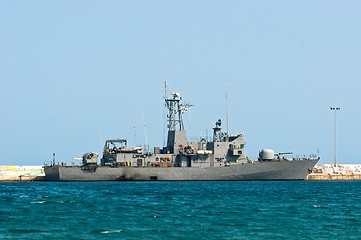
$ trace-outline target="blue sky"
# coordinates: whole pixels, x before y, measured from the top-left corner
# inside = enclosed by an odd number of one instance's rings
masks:
[[[361,163],[358,150],[361,116],[361,24],[361,1],[209,1],[111,1],[15,1],[0,1],[0,113],[0,165],[40,165],[52,159],[52,154],[56,152],[56,160],[71,163],[73,158],[89,151],[101,152],[105,139],[128,138],[128,145],[145,144],[144,124],[146,128],[147,141],[151,147],[163,145],[164,112],[163,105],[164,82],[168,82],[169,90],[182,93],[183,99],[194,105],[185,117],[185,126],[191,138],[212,133],[212,128],[218,118],[226,120],[226,91],[228,95],[229,129],[231,134],[245,133],[248,155],[255,159],[260,149],[271,148],[277,151],[291,151],[300,155],[320,152],[321,163],[333,163],[333,133],[334,116],[329,106],[341,107],[341,111],[337,112],[337,159],[339,163]]]

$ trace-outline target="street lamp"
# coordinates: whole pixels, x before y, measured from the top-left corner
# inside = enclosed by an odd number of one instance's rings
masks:
[[[330,107],[330,110],[334,111],[334,164],[336,167],[336,112],[341,109],[338,107]]]

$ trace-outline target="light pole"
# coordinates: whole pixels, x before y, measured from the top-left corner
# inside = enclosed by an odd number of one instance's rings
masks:
[[[334,111],[334,164],[336,167],[336,112],[341,109],[338,107],[330,107],[330,110]]]

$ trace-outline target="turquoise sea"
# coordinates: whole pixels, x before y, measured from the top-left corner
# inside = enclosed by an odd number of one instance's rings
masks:
[[[198,239],[361,239],[361,182],[313,182],[307,181],[251,182],[94,182],[22,182],[0,183],[0,239]]]

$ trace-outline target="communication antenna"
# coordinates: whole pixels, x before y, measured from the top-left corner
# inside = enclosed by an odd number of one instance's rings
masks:
[[[226,93],[225,92],[226,102],[226,133],[227,135],[226,136],[228,142],[229,131],[228,133],[229,130],[228,127],[228,95],[227,91],[228,93],[227,87],[227,83],[225,87]]]
[[[135,140],[136,147],[138,143],[137,142],[136,128],[135,123],[134,122],[133,128]]]
[[[142,117],[144,129],[145,141],[145,145],[146,143],[145,147],[145,151],[148,152],[149,148],[148,150],[149,147],[148,146],[147,136],[146,131],[146,127],[144,117],[144,112],[142,107]]]
[[[167,145],[166,144],[166,135],[167,127],[166,108],[163,108],[163,146]],[[167,97],[167,82],[164,82],[164,95],[163,100],[165,101]]]
[[[133,128],[134,137],[135,145],[136,146],[138,146],[137,136],[137,132],[135,131],[137,131],[136,126],[136,120],[134,111],[132,111]]]

